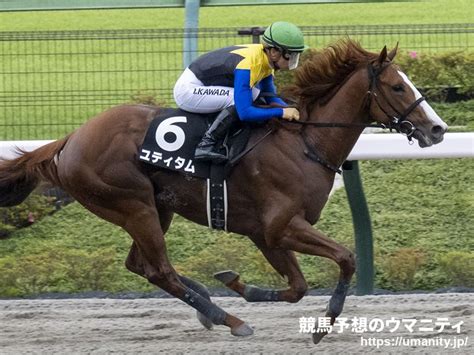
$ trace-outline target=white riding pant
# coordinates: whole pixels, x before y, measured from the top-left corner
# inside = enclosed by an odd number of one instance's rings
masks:
[[[222,86],[205,86],[195,75],[189,68],[186,68],[175,84],[173,92],[175,101],[179,108],[190,112],[199,113],[212,113],[221,111],[230,106],[234,105],[234,88]],[[261,91],[256,88],[252,88],[252,96],[254,102]]]

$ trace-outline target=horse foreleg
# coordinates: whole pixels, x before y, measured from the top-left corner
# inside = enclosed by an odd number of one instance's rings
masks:
[[[239,274],[232,271],[225,271],[214,274],[214,277],[225,284],[228,287],[238,293],[248,301],[253,302],[283,301],[295,303],[299,301],[304,295],[307,289],[307,285],[303,275],[299,267],[298,262],[293,252],[288,250],[272,249],[265,246],[258,245],[263,254],[276,271],[283,277],[287,278],[290,288],[281,290],[265,289],[255,286],[246,284],[241,282]]]
[[[329,258],[337,263],[340,269],[339,281],[332,295],[328,305],[326,316],[331,318],[331,325],[333,325],[337,316],[342,312],[345,300],[349,287],[351,279],[355,271],[355,261],[353,253],[345,247],[337,243],[312,227],[307,221],[302,218],[294,218],[281,238],[276,241],[277,246],[284,249],[288,249],[302,253]],[[313,334],[313,343],[318,343],[328,332],[317,332]]]

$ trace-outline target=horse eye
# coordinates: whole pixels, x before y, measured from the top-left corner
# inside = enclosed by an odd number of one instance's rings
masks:
[[[404,90],[404,89],[403,85],[396,85],[392,86],[392,89],[396,92],[403,92]]]

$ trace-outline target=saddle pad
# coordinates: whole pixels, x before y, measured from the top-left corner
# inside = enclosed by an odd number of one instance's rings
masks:
[[[144,141],[139,149],[138,158],[141,161],[158,167],[180,172],[194,177],[205,178],[210,178],[210,162],[194,162],[194,155],[195,149],[207,129],[209,122],[213,120],[217,114],[197,114],[177,109],[162,109],[152,121],[146,133]],[[225,164],[224,175],[228,176],[235,165],[240,159],[249,139],[251,130],[249,126],[243,126],[242,128],[224,140],[222,151],[228,153],[229,161]]]
[[[195,114],[177,109],[163,109],[152,121],[149,127],[142,145],[139,149],[139,154],[138,159],[143,162],[148,163],[163,168],[176,171],[193,176],[203,178],[209,177],[209,164],[205,162],[197,162],[193,161],[195,148],[200,141],[207,128],[208,122],[206,116]]]

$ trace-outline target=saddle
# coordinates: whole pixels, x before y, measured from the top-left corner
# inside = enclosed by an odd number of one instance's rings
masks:
[[[251,126],[243,124],[237,131],[231,132],[224,138],[221,146],[229,160],[224,164],[213,164],[209,162],[202,162],[194,161],[194,155],[195,149],[209,126],[218,114],[198,114],[185,111],[180,109],[167,108],[159,111],[152,121],[148,129],[143,142],[139,149],[138,156],[139,161],[160,168],[175,171],[190,176],[207,180],[207,200],[208,222],[210,228],[221,229],[227,229],[227,185],[226,180],[233,168],[248,151],[244,151],[250,137]]]
[[[159,111],[152,121],[148,129],[143,142],[139,150],[139,160],[145,163],[191,176],[206,179],[210,178],[212,164],[208,162],[193,161],[195,149],[209,126],[216,117],[218,113],[208,114],[198,114],[185,111],[180,109],[167,108]],[[221,144],[221,148],[228,158],[227,164],[220,164],[227,177],[238,160],[234,159],[246,148],[250,135],[250,129],[248,125],[242,124],[240,128],[236,131],[229,132]]]

